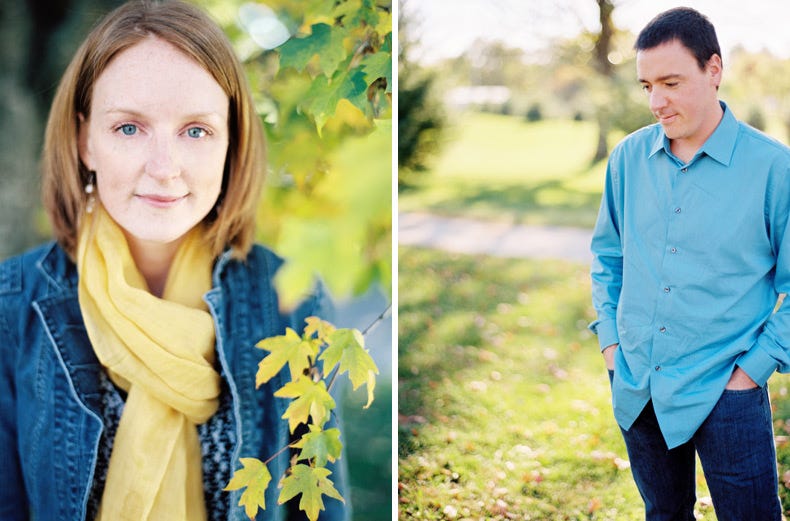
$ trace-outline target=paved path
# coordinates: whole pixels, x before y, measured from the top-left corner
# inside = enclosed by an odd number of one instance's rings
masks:
[[[399,244],[434,248],[452,252],[470,254],[484,254],[502,257],[548,259],[555,258],[590,263],[592,258],[589,248],[591,233],[589,229],[546,226],[516,225],[505,222],[491,222],[455,217],[442,217],[420,212],[399,213],[398,222],[398,240]]]

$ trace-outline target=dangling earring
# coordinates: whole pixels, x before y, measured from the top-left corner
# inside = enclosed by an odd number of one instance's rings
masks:
[[[95,178],[95,172],[91,171],[89,174],[90,176],[87,184],[84,189],[87,196],[86,211],[89,214],[93,212],[95,204],[95,195],[94,197],[95,188],[94,184]]]

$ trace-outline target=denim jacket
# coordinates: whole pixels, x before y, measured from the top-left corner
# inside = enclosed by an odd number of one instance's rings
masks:
[[[0,263],[0,520],[72,521],[85,519],[103,425],[100,413],[100,374],[103,370],[94,353],[85,330],[78,301],[76,267],[58,245],[49,244]],[[259,339],[284,333],[286,326],[301,331],[306,316],[320,315],[328,301],[320,287],[291,314],[280,313],[272,279],[282,260],[263,247],[255,245],[244,262],[231,258],[228,251],[218,259],[213,272],[213,288],[204,297],[215,322],[216,346],[220,370],[230,389],[237,442],[233,452],[233,468],[239,468],[238,457],[268,458],[291,441],[287,421],[281,418],[289,401],[272,395],[289,378],[287,370],[256,390],[255,379],[258,363],[265,353],[253,347]],[[258,513],[257,520],[303,519],[302,512],[292,516],[293,505],[279,506],[277,483],[289,464],[288,450],[268,465],[273,478],[265,494],[266,510]],[[347,520],[349,509],[337,500],[325,497],[321,520]],[[237,507],[242,490],[227,493],[232,520],[246,520],[243,507]],[[348,502],[343,465],[336,465],[330,478]]]

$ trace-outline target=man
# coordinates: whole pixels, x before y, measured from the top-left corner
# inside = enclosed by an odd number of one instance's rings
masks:
[[[646,520],[692,520],[695,500],[695,452],[699,455],[719,520],[781,520],[771,415],[766,383],[773,371],[790,372],[790,297],[773,313],[779,293],[790,291],[790,149],[736,120],[727,105],[717,99],[723,66],[715,30],[708,19],[693,9],[677,8],[656,16],[637,38],[637,74],[657,122],[626,137],[610,155],[604,194],[592,242],[593,302],[599,318],[589,326],[596,333],[612,380],[613,408],[626,443],[634,478],[646,505]]]

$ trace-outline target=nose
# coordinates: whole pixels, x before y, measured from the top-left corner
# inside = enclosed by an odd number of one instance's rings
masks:
[[[660,89],[655,88],[650,92],[649,105],[650,110],[655,114],[660,113],[667,105],[667,100],[666,96],[662,93]]]
[[[148,157],[145,164],[145,173],[154,178],[161,181],[165,181],[179,176],[180,172],[180,168],[174,144],[170,138],[158,136],[153,136],[150,142],[148,153]]]

